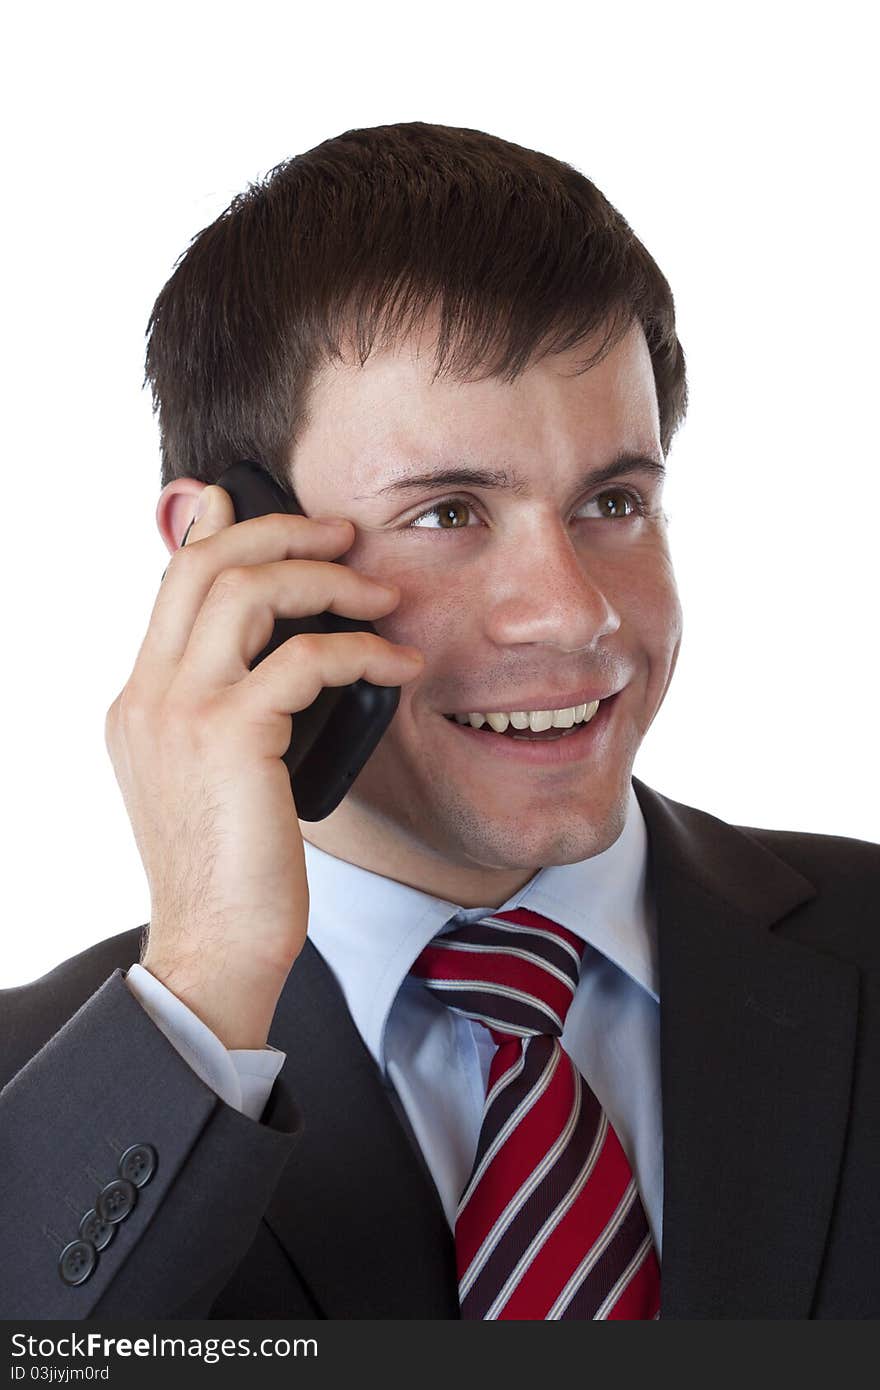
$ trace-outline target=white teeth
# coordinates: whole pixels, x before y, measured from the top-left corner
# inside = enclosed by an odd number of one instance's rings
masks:
[[[569,729],[576,724],[589,722],[599,708],[600,700],[555,710],[502,712],[457,714],[451,717],[460,724],[479,729],[488,724],[494,732],[505,733],[509,726],[516,730],[529,729],[533,732],[542,732],[552,728]]]
[[[507,730],[510,720],[507,714],[503,713],[489,713],[487,716],[487,721],[493,730],[498,733],[503,733]]]

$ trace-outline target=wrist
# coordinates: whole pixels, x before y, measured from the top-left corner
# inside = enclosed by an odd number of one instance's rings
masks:
[[[206,970],[204,960],[166,956],[148,947],[140,964],[204,1023],[228,1050],[261,1049],[267,1045],[271,1025],[285,979],[275,976],[256,975],[249,967],[239,968],[228,962],[216,963],[213,969]]]

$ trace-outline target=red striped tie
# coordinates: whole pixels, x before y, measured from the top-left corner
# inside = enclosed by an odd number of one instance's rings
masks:
[[[558,1040],[578,981],[584,943],[573,932],[532,911],[519,909],[497,914],[438,937],[420,954],[411,971],[450,1009],[487,1027],[496,1043],[474,1165],[458,1207],[455,1234],[461,1313],[465,1319],[646,1319],[659,1317],[660,1271],[645,1212],[626,1156],[604,1110]]]

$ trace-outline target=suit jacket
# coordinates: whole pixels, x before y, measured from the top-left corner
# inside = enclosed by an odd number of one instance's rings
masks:
[[[0,1203],[2,1317],[458,1318],[453,1240],[436,1190],[398,1102],[360,1039],[332,974],[308,941],[288,977],[269,1040],[288,1055],[259,1124],[226,1106],[187,1066],[130,994],[122,972],[139,957],[141,927],[91,947],[39,980],[1,996]],[[658,913],[664,1178],[662,1318],[828,1318],[880,1316],[880,931],[880,846],[849,838],[738,827],[663,796],[633,779],[649,833],[649,873]],[[133,1143],[150,1143],[159,1158],[155,1172],[83,1283],[64,1283],[57,1261],[102,1187],[116,1177],[119,1155]]]

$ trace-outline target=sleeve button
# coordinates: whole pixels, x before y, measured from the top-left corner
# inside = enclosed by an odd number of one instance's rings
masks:
[[[124,1179],[115,1179],[104,1186],[97,1198],[95,1206],[98,1216],[103,1220],[113,1224],[119,1223],[127,1217],[134,1208],[137,1198],[137,1190],[131,1182]]]
[[[61,1279],[69,1286],[75,1286],[84,1282],[92,1273],[97,1263],[97,1255],[94,1245],[85,1240],[79,1239],[71,1242],[62,1250],[58,1266]]]
[[[91,1243],[97,1251],[103,1250],[110,1242],[114,1234],[115,1227],[108,1221],[99,1216],[94,1208],[84,1214],[79,1224],[79,1233],[82,1240]]]
[[[150,1180],[154,1173],[157,1165],[157,1151],[149,1144],[135,1144],[127,1148],[121,1156],[119,1161],[118,1170],[120,1178],[128,1181],[138,1188],[145,1186]]]

